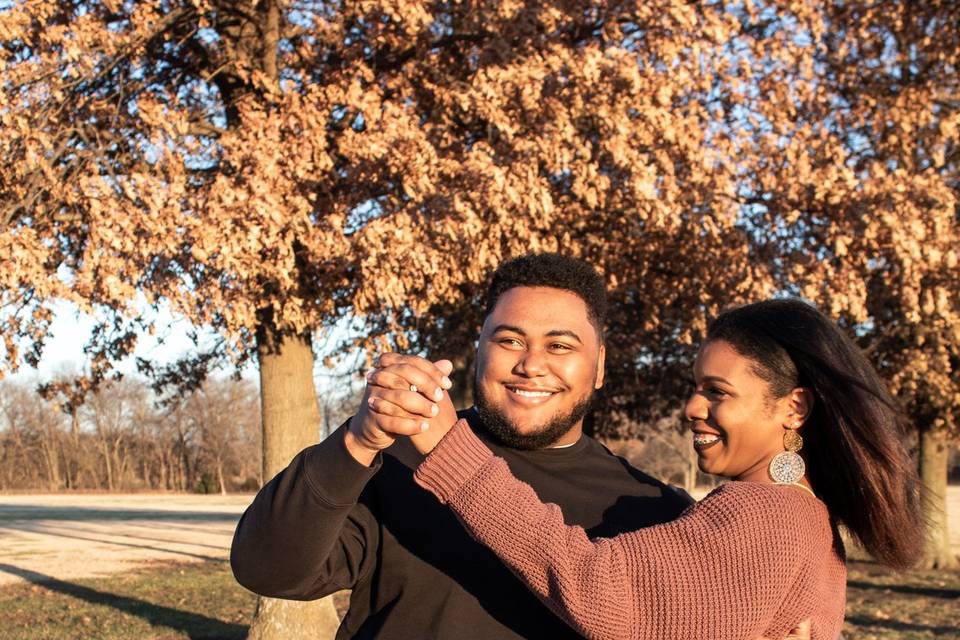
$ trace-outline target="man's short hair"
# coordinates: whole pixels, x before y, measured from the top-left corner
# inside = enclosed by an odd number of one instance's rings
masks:
[[[589,318],[602,342],[607,310],[607,299],[604,281],[590,264],[582,260],[554,253],[542,253],[525,255],[502,263],[494,273],[487,293],[484,319],[490,315],[504,292],[517,287],[549,287],[569,291],[575,294],[583,300],[587,308]]]

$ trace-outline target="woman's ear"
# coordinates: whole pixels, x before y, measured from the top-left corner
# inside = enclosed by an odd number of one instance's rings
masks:
[[[789,426],[793,428],[800,428],[811,414],[815,397],[810,389],[803,387],[796,387],[789,394],[788,400],[790,425]]]

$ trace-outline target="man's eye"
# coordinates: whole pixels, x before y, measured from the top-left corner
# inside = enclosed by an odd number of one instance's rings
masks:
[[[560,352],[567,352],[573,349],[568,345],[563,343],[553,343],[550,347],[553,351]]]
[[[503,338],[498,341],[498,344],[508,347],[514,348],[522,346],[519,340],[512,338]]]

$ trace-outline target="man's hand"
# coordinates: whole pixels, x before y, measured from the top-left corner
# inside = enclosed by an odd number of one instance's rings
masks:
[[[456,415],[446,390],[452,386],[448,376],[452,370],[452,363],[446,360],[433,363],[421,357],[387,353],[378,358],[377,368],[367,376],[368,383],[358,412],[351,420],[345,439],[346,448],[359,463],[370,465],[379,451],[390,446],[398,436],[417,436],[414,444],[420,449],[429,451],[456,420]],[[436,437],[425,435],[432,426],[446,425]]]

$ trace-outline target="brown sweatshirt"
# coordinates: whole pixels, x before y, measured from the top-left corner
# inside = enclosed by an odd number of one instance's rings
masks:
[[[530,487],[513,477],[507,466],[484,445],[461,419],[420,466],[415,480],[452,508],[473,536],[489,547],[516,573],[541,600],[576,630],[590,638],[734,640],[760,637],[781,638],[803,618],[813,617],[812,639],[837,639],[842,626],[845,603],[845,568],[842,545],[823,502],[795,488],[751,482],[730,482],[717,489],[675,521],[638,530],[607,539],[589,539],[582,528],[565,525],[558,507],[542,503]]]

